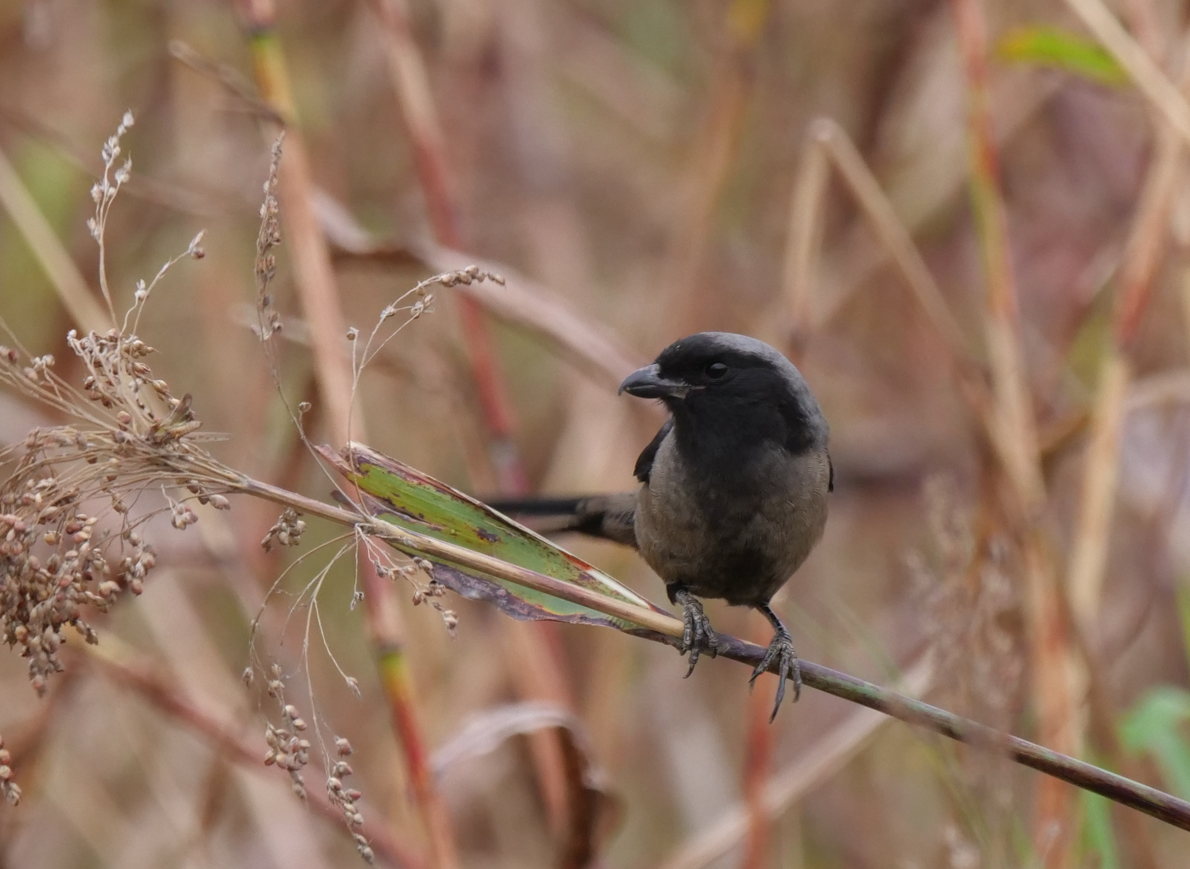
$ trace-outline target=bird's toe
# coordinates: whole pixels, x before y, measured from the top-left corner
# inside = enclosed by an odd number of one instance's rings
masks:
[[[763,658],[754,670],[749,682],[750,687],[761,674],[768,671],[776,661],[776,674],[779,678],[773,711],[770,717],[770,722],[774,720],[785,695],[787,680],[792,679],[794,690],[794,703],[800,698],[802,682],[799,659],[793,647],[791,637],[786,632],[777,632],[770,643]]]
[[[680,653],[689,655],[687,679],[692,673],[703,651],[713,657],[717,655],[718,640],[700,602],[687,592],[676,593],[675,600],[683,606],[683,623],[684,627],[681,645],[679,647]]]

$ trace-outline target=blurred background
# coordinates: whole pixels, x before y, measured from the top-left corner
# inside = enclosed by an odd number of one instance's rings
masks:
[[[332,485],[296,436],[254,332],[256,238],[272,140],[286,124],[274,303],[285,323],[276,366],[286,399],[313,403],[303,423],[312,441],[342,445],[349,392],[332,372],[349,325],[370,332],[384,307],[427,276],[478,262],[508,282],[434,289],[433,309],[405,327],[364,371],[354,405],[358,439],[469,492],[574,494],[629,488],[634,460],[662,420],[658,410],[614,394],[619,379],[678,337],[704,329],[744,332],[774,343],[800,366],[830,419],[836,483],[825,541],[776,600],[803,658],[925,694],[931,701],[1190,798],[1190,609],[1187,486],[1190,198],[1184,184],[1188,27],[1185,5],[1171,0],[953,0],[365,0],[12,1],[0,5],[0,315],[31,353],[53,353],[67,381],[84,378],[64,340],[98,297],[98,249],[87,228],[103,144],[129,108],[136,119],[120,145],[134,167],[107,224],[106,261],[117,310],[202,228],[205,259],[179,263],[152,294],[137,333],[157,349],[152,370],[192,402],[220,460],[256,478],[323,499]],[[277,704],[239,681],[250,661],[248,629],[280,576],[254,644],[284,671],[287,703],[354,747],[351,780],[378,863],[410,867],[1184,867],[1190,834],[811,690],[766,724],[773,687],[762,679],[750,700],[744,667],[706,658],[689,680],[675,650],[605,629],[513,621],[485,605],[452,598],[457,637],[398,580],[386,628],[352,604],[357,572],[346,557],[325,576],[314,634],[294,596],[330,560],[336,529],[311,521],[301,561],[259,547],[279,510],[242,499],[184,532],[151,526],[159,564],[142,594],[91,620],[113,658],[73,655],[39,700],[17,655],[0,655],[0,729],[23,800],[0,808],[0,866],[341,866],[360,859],[347,827],[313,805],[324,789],[320,754],[305,772],[312,807],[303,807],[284,772],[261,764]],[[633,553],[572,538],[561,543],[659,603],[664,588]],[[19,445],[31,428],[62,421],[18,396],[0,393],[0,440]],[[708,611],[717,629],[767,643],[762,617],[714,603]]]

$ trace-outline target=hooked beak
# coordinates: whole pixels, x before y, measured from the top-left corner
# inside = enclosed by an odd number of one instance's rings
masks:
[[[670,397],[685,398],[690,388],[689,384],[680,381],[667,379],[661,376],[659,366],[653,364],[637,370],[628,376],[619,387],[618,394],[626,392],[634,396],[644,398],[666,398]]]

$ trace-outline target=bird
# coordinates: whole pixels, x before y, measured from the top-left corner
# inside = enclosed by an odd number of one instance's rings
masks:
[[[523,499],[490,502],[494,508],[509,515],[553,517],[548,532],[573,531],[635,547],[665,584],[669,601],[682,609],[683,632],[678,651],[688,657],[688,678],[703,652],[715,657],[719,642],[699,598],[722,599],[730,605],[752,607],[764,615],[774,629],[773,637],[749,681],[750,686],[776,662],[779,681],[770,722],[776,718],[790,680],[797,701],[802,684],[799,661],[789,631],[770,604],[774,595],[802,565],[825,531],[828,495],[834,489],[834,472],[828,449],[829,427],[819,404],[799,370],[778,350],[756,338],[725,332],[701,332],[673,342],[652,363],[633,372],[620,383],[619,394],[661,401],[670,415],[636,461],[633,473],[640,485],[635,491],[569,498]]]

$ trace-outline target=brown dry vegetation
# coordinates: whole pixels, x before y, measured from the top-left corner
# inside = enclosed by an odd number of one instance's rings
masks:
[[[57,374],[77,387],[87,373],[65,340],[69,329],[104,328],[97,247],[87,229],[101,146],[129,107],[137,119],[121,143],[135,164],[106,225],[106,267],[117,311],[203,228],[203,261],[178,263],[154,290],[137,329],[174,397],[188,392],[218,460],[257,479],[322,499],[331,487],[288,418],[253,326],[260,193],[280,119],[289,125],[279,187],[282,239],[271,289],[284,329],[272,345],[283,391],[312,441],[341,445],[349,435],[470,492],[570,493],[622,489],[660,417],[614,390],[619,378],[674,339],[701,328],[745,332],[778,344],[801,366],[830,419],[837,484],[825,541],[777,600],[803,657],[888,685],[902,678],[940,705],[1190,798],[1190,589],[1186,588],[1190,201],[1183,180],[1190,110],[1169,82],[1187,82],[1187,14],[1173,0],[1119,0],[1105,25],[1100,0],[1025,2],[841,0],[474,0],[268,3],[27,0],[0,6],[0,315],[33,355],[54,354]],[[337,549],[313,550],[342,530],[312,519],[299,547],[263,552],[260,539],[297,531],[270,503],[240,497],[180,533],[163,518],[146,523],[157,563],[138,596],[123,579],[107,612],[89,612],[98,652],[71,631],[40,699],[17,652],[0,654],[0,785],[20,806],[0,805],[0,866],[350,866],[358,846],[322,793],[361,812],[377,862],[413,866],[832,867],[1185,866],[1190,834],[811,690],[768,726],[769,676],[750,699],[743,667],[706,659],[688,681],[674,650],[604,629],[513,622],[488,607],[416,589],[340,559],[320,580],[318,632],[298,596]],[[433,310],[408,325],[366,369],[352,410],[347,326],[369,332],[383,309],[420,280],[476,262],[508,280],[435,288]],[[1129,74],[1104,84],[1078,69],[1008,62],[1004,36],[1038,24],[1109,44]],[[564,544],[656,601],[662,586],[632,553],[571,539]],[[0,393],[0,446],[66,420],[12,389]],[[329,751],[309,751],[306,809],[275,762],[318,729]],[[761,616],[711,604],[717,629],[766,642]],[[264,662],[249,690],[250,628],[270,587],[299,553],[251,644]]]

